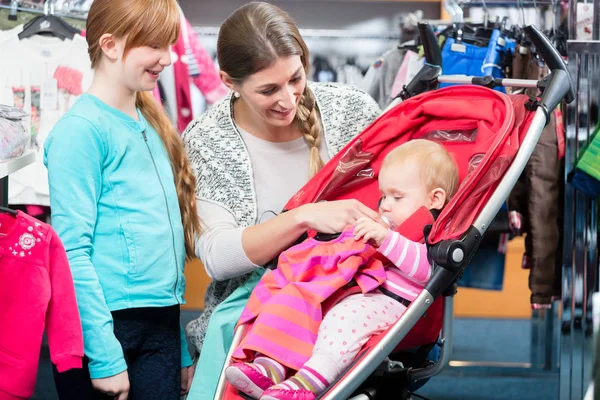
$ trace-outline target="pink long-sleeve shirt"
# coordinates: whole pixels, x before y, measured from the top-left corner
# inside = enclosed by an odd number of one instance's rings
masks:
[[[386,267],[386,281],[380,286],[397,295],[412,302],[422,290],[432,274],[432,267],[429,262],[427,256],[427,248],[425,244],[412,241],[408,239],[399,233],[389,230],[385,239],[378,249],[379,252],[394,264]]]
[[[46,328],[49,343],[51,360],[60,372],[75,368],[81,368],[83,355],[83,341],[81,324],[75,294],[74,285],[66,253],[58,236],[51,227],[19,211],[18,216],[0,213],[0,400],[8,400],[30,398],[34,392],[43,333]]]

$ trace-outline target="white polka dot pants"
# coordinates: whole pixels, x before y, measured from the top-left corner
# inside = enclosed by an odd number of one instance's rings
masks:
[[[335,380],[346,366],[351,363],[362,347],[372,336],[381,332],[400,318],[406,307],[393,299],[379,292],[352,295],[342,300],[337,304],[325,315],[319,330],[318,336],[311,359],[305,365],[320,373],[329,382]]]

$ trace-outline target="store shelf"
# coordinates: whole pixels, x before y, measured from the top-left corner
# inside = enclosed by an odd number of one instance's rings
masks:
[[[35,161],[35,150],[29,150],[21,156],[17,158],[4,161],[0,161],[0,179],[4,178],[10,174],[23,168],[31,164]]]

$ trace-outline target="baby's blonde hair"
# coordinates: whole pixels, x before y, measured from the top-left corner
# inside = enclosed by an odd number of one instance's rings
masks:
[[[407,142],[394,149],[384,158],[381,169],[412,159],[416,161],[420,167],[420,175],[428,191],[438,188],[444,189],[446,196],[446,202],[452,198],[458,189],[458,168],[453,158],[443,146],[436,142],[422,139],[416,139]]]

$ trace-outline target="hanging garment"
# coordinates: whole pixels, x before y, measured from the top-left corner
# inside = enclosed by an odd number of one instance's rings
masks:
[[[0,214],[0,399],[22,399],[31,397],[34,392],[44,328],[48,336],[51,360],[60,372],[82,367],[83,341],[81,325],[70,268],[64,248],[58,236],[51,227],[19,211],[16,217],[8,214]]]
[[[359,87],[368,93],[379,105],[384,110],[392,101],[395,95],[392,95],[392,89],[398,72],[400,68],[405,55],[405,52],[396,48],[388,51],[376,60],[368,69]]]
[[[363,79],[363,74],[361,70],[354,62],[350,62],[341,66],[337,68],[337,72],[338,78],[337,82],[344,83],[356,86],[360,86]]]
[[[43,144],[49,132],[56,123],[70,108],[81,94],[86,91],[91,83],[93,75],[87,50],[87,41],[82,37],[76,34],[72,40],[62,40],[58,38],[36,35],[20,41],[17,34],[22,31],[22,25],[18,30],[14,30],[2,37],[0,65],[0,103],[21,108],[29,115],[23,121],[31,136],[31,146],[36,152],[36,159],[34,163],[10,175],[9,180],[9,204],[50,206],[49,189],[46,169],[43,163]]]
[[[484,76],[492,76],[495,78],[505,78],[504,69],[504,58],[508,52],[514,53],[516,43],[514,39],[502,37],[499,29],[494,29],[491,36],[487,49],[486,55],[483,62],[481,73]],[[503,87],[499,87],[495,89],[505,93],[507,90]]]
[[[514,41],[510,41],[500,36],[500,31],[495,30],[487,47],[480,47],[466,43],[457,43],[455,38],[448,38],[445,43],[442,50],[443,70],[443,75],[456,75],[479,76],[490,75],[497,78],[503,78],[504,74],[502,62],[505,53],[514,46]],[[439,88],[456,85],[457,84],[441,83]],[[505,93],[504,87],[496,87],[495,90]]]
[[[220,78],[219,73],[212,58],[203,46],[188,20],[185,20],[186,30],[188,34],[188,40],[192,55],[192,63],[188,65],[193,84],[197,87],[205,98],[207,103],[213,104],[221,100],[229,93],[229,89],[224,85]]]
[[[518,211],[523,217],[523,231],[527,234],[525,240],[525,252],[522,267],[530,269],[529,284],[531,292],[531,304],[536,305],[550,305],[553,297],[561,295],[561,279],[562,259],[561,236],[564,184],[562,177],[563,166],[559,156],[559,143],[556,127],[556,116],[553,112],[550,122],[544,129],[523,173],[512,191],[508,201],[510,211]],[[515,53],[513,65],[514,78],[539,80],[547,74],[547,68],[540,65],[537,59],[531,56],[531,51],[519,48]],[[531,96],[539,94],[537,89],[528,89],[526,93]]]
[[[500,291],[503,289],[503,285],[505,265],[505,254],[499,251],[498,247],[499,239],[499,235],[492,235],[486,234],[482,243],[475,254],[458,283],[460,287],[474,288],[476,289]]]
[[[394,80],[391,91],[392,100],[400,93],[404,86],[410,82],[422,68],[425,62],[425,58],[410,50],[409,49],[406,53],[399,70]]]
[[[320,56],[316,56],[313,62],[313,66],[314,70],[313,80],[317,82],[337,82],[337,73],[326,58]]]
[[[442,50],[443,70],[443,75],[457,75],[478,76],[482,76],[481,68],[487,53],[487,47],[480,47],[465,43],[457,44],[455,38],[448,38],[445,43]],[[440,88],[454,85],[455,84],[441,83]]]
[[[172,47],[173,70],[175,81],[176,117],[176,127],[182,133],[188,125],[193,120],[190,87],[190,77],[187,62],[187,58],[186,54],[184,36],[180,33],[178,40]]]
[[[179,131],[183,132],[189,123],[199,115],[194,115],[194,104],[192,100],[191,85],[197,86],[209,104],[213,104],[226,96],[230,92],[222,82],[212,59],[201,44],[188,20],[182,17],[180,35],[176,43],[172,47],[172,72],[174,79],[175,97],[168,96],[169,110],[169,115],[175,115],[176,125]],[[168,80],[166,76],[162,81],[168,86]],[[168,94],[172,91],[167,89]]]

